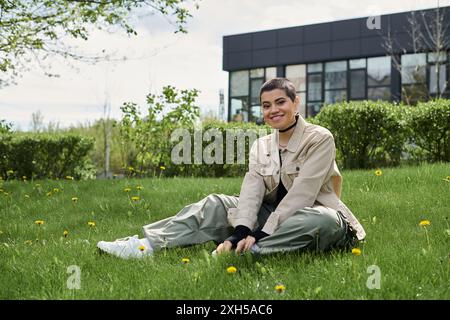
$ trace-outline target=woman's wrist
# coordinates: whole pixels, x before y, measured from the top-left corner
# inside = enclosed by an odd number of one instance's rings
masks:
[[[235,246],[236,246],[239,241],[247,237],[251,232],[250,228],[247,227],[243,225],[240,225],[236,226],[234,231],[232,235],[225,240],[226,241],[230,241],[234,247]]]

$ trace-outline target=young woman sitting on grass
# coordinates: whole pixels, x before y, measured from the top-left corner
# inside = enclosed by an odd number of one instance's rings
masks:
[[[219,244],[213,254],[222,254],[233,250],[237,253],[250,252],[264,254],[283,251],[302,250],[314,250],[321,251],[352,246],[357,241],[365,238],[365,231],[353,214],[340,199],[342,179],[335,161],[335,147],[333,135],[326,129],[320,126],[307,123],[297,111],[300,99],[292,82],[284,78],[275,78],[264,83],[260,90],[260,97],[264,121],[274,129],[272,134],[257,139],[252,146],[249,155],[249,169],[244,178],[239,197],[220,194],[211,194],[198,202],[185,207],[174,216],[143,226],[144,238],[139,239],[137,235],[110,242],[100,241],[97,245],[100,250],[122,258],[140,258],[152,254],[153,250],[178,246],[184,246],[213,241]]]

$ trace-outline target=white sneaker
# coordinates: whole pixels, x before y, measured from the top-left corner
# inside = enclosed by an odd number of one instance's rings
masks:
[[[97,246],[100,250],[112,255],[125,259],[136,258],[142,258],[150,255],[153,253],[153,249],[147,239],[139,239],[137,234],[133,236],[121,239],[111,242],[102,241],[98,242]]]

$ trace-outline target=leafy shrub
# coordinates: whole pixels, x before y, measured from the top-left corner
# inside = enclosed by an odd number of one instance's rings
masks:
[[[410,151],[415,159],[434,162],[439,161],[450,161],[450,100],[440,99],[422,103],[418,103],[418,105],[413,107],[408,114],[407,119],[407,124],[410,131]]]
[[[325,106],[316,117],[312,119],[307,119],[311,122],[321,125],[329,129],[334,136],[337,150],[337,160],[340,165],[345,168],[368,168],[397,165],[400,163],[402,152],[406,139],[408,130],[406,122],[403,118],[407,110],[405,106],[393,105],[387,102],[379,101],[351,101]]]
[[[3,154],[3,158],[0,162],[0,175],[9,179],[15,177],[20,179],[24,177],[36,179],[51,178],[63,178],[67,176],[71,176],[75,178],[85,178],[92,177],[92,167],[87,159],[87,155],[92,148],[94,143],[93,139],[85,138],[77,135],[37,134],[22,134],[14,133],[0,136],[0,150]]]

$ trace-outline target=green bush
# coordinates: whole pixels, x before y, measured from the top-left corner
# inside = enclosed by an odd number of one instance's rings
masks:
[[[93,139],[85,138],[77,135],[41,134],[25,134],[13,133],[0,136],[0,151],[3,156],[0,162],[0,175],[5,179],[17,178],[21,180],[24,176],[28,179],[59,178],[63,178],[69,176],[80,179],[93,177],[95,172],[87,157],[87,155],[92,148],[94,143]]]
[[[407,107],[392,104],[387,102],[379,101],[351,101],[325,106],[317,116],[312,119],[308,119],[310,122],[318,124],[329,129],[334,136],[337,150],[337,162],[344,168],[372,168],[376,167],[398,165],[400,162],[403,149],[407,136],[407,126],[406,122],[403,118]]]
[[[412,107],[407,117],[407,124],[410,131],[410,141],[409,150],[414,158],[418,160],[424,160],[432,162],[441,161],[450,161],[450,100],[440,99],[421,103]]]
[[[165,174],[170,176],[174,175],[193,176],[222,177],[240,177],[244,176],[248,169],[248,160],[251,143],[257,138],[266,135],[270,133],[270,127],[266,126],[260,126],[253,123],[234,122],[228,123],[215,120],[210,120],[202,123],[200,128],[192,127],[188,128],[191,148],[188,152],[191,164],[178,164],[170,163]],[[201,140],[195,135],[195,131],[202,139],[202,144],[201,153],[195,150],[195,144]],[[179,141],[169,143],[169,150],[174,150]],[[202,164],[195,164],[195,158],[201,157]]]

